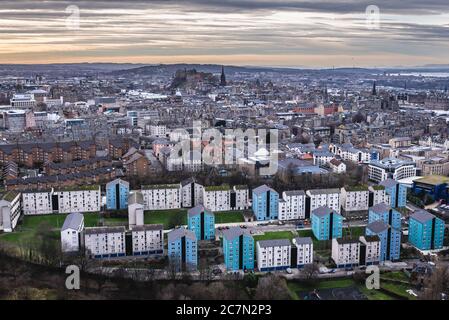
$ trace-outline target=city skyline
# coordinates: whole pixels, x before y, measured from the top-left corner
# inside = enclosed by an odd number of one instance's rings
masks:
[[[106,1],[4,1],[1,10],[0,32],[3,38],[0,47],[0,64],[64,63],[99,62],[156,64],[161,63],[210,63],[214,64],[292,67],[377,67],[410,66],[448,63],[445,54],[448,49],[449,30],[448,26],[449,8],[443,0],[432,0],[423,5],[414,0],[407,1],[407,7],[400,1],[378,1],[374,3],[366,1],[270,1],[259,0],[245,1],[212,1],[191,0],[182,2],[176,1],[128,2]],[[369,5],[376,5],[380,9],[379,25],[375,16],[367,16],[366,11]],[[77,7],[80,17],[77,21]]]

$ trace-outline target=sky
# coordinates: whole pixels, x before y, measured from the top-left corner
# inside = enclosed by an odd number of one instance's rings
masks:
[[[54,63],[105,62],[153,64],[162,63],[215,63],[219,64],[298,67],[366,67],[413,66],[431,64],[449,64],[449,0],[207,0],[107,1],[17,1],[0,1],[0,64],[19,63]]]

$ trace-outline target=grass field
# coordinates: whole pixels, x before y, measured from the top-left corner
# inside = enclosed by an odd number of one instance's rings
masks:
[[[266,233],[262,235],[258,235],[254,236],[253,237],[256,242],[262,240],[269,240],[284,239],[288,239],[290,240],[298,236],[299,235],[295,232],[285,231],[281,231],[279,232],[266,232]]]
[[[320,290],[327,289],[345,288],[352,287],[356,287],[370,300],[395,300],[395,298],[386,293],[382,292],[378,290],[371,290],[367,289],[365,285],[360,284],[349,278],[343,278],[345,279],[325,280],[319,281],[316,285],[312,286],[308,286],[300,282],[288,282],[288,287],[291,293],[291,296],[295,299],[299,299],[299,293],[307,291],[311,291],[314,289]],[[412,299],[412,297],[405,292],[405,286],[393,284],[387,284],[386,286],[390,291],[401,295],[408,298]]]
[[[147,224],[163,224],[165,229],[170,229],[177,225],[187,225],[187,211],[185,210],[176,209],[174,210],[147,211],[145,212],[144,223]]]
[[[215,212],[215,222],[216,224],[229,223],[237,223],[244,222],[244,218],[242,213],[241,212],[231,211],[227,211],[225,212]]]

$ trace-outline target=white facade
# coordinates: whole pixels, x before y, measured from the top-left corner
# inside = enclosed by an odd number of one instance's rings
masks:
[[[325,206],[331,209],[340,214],[341,210],[340,189],[318,189],[314,190],[308,190],[306,193],[307,196],[310,197],[310,212],[312,212],[316,209],[320,207]]]
[[[342,162],[334,159],[329,162],[329,167],[333,170],[331,171],[338,174],[345,173],[347,168],[345,163]]]
[[[220,186],[216,187],[212,186],[213,187],[205,187],[203,191],[203,205],[210,210],[214,212],[217,211],[231,211],[230,202],[230,195],[231,191],[230,187],[226,186]]]
[[[129,228],[132,229],[136,226],[140,226],[144,225],[144,202],[142,193],[139,191],[133,191],[129,194],[128,199],[128,220]]]
[[[291,264],[291,245],[289,240],[285,239],[279,240],[266,240],[258,241],[256,247],[257,263],[259,271],[265,271],[281,269],[289,268]]]
[[[370,192],[373,198],[373,201],[372,206],[374,206],[380,203],[383,203],[390,204],[391,199],[390,198],[390,197],[386,192],[385,188],[380,186],[370,186],[369,188],[369,192]]]
[[[79,213],[72,213],[67,216],[63,226],[60,233],[61,237],[61,246],[62,252],[75,252],[79,251],[80,247],[81,234],[84,229],[84,216]]]
[[[21,196],[19,192],[10,191],[5,194],[0,202],[0,231],[7,232],[12,232],[15,228],[20,217],[21,211]]]
[[[411,177],[416,176],[416,164],[414,163],[408,162],[393,158],[386,158],[379,161],[373,161],[369,163],[368,170],[368,178],[373,181],[380,182],[388,179],[389,178],[396,180],[399,180]]]
[[[164,240],[163,225],[142,225],[144,226],[139,226],[132,229],[132,245],[133,255],[144,255],[159,254],[163,254],[164,248]]]
[[[359,264],[360,250],[360,244],[361,244],[359,240],[344,239],[338,238],[340,239],[332,239],[332,258],[335,263],[338,267],[354,266]]]
[[[167,131],[167,127],[164,125],[150,125],[150,134],[151,136],[162,137],[166,137]]]
[[[363,187],[363,190],[359,190],[342,188],[341,191],[341,200],[342,206],[345,212],[358,211],[364,211],[368,210],[369,206],[369,194],[368,187]]]
[[[187,208],[195,207],[196,206],[203,203],[203,191],[204,187],[201,184],[197,183],[192,179],[188,179],[188,180],[181,182],[181,191],[182,201],[182,207]]]
[[[30,192],[24,191],[22,194],[22,208],[24,215],[38,215],[53,214],[52,196],[53,192],[52,190],[50,191],[40,191]]]
[[[301,267],[308,264],[312,264],[314,255],[313,254],[313,242],[311,238],[310,237],[306,237],[304,238],[295,238],[293,239],[293,243],[296,247],[297,253],[297,259],[296,263],[298,267]]]
[[[177,209],[181,208],[181,193],[179,184],[173,184],[171,185],[161,185],[143,186],[141,191],[143,195],[145,210],[162,210]]]
[[[59,213],[86,212],[99,212],[101,208],[101,195],[100,186],[96,186],[91,188],[87,188],[84,190],[67,190],[59,191],[55,192],[58,196]]]
[[[328,152],[317,152],[319,153],[314,153],[313,156],[314,165],[323,166],[327,166],[330,161],[334,158],[334,155],[332,153]]]
[[[87,255],[93,258],[103,258],[125,256],[126,251],[125,240],[125,227],[98,227],[96,228],[86,228],[84,232],[84,242]]]
[[[248,187],[244,186],[235,186],[233,187],[233,191],[235,194],[235,206],[230,209],[237,210],[244,210],[249,208],[249,191]]]
[[[288,220],[305,219],[305,200],[306,196],[304,191],[296,190],[294,191],[284,191],[282,194],[282,199],[279,200],[279,208],[278,212],[279,220]]]
[[[380,240],[378,236],[361,236],[359,239],[361,243],[361,245],[365,246],[365,265],[379,264],[381,253],[381,244]]]

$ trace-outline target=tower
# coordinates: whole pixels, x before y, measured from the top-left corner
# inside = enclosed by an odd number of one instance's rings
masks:
[[[224,66],[222,66],[221,80],[220,83],[221,86],[226,86],[227,82],[226,84],[226,78],[224,70]]]
[[[376,82],[375,80],[373,84],[372,94],[373,96],[377,95]]]

